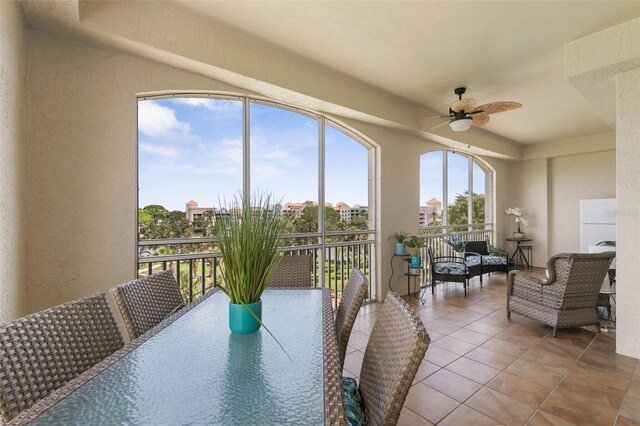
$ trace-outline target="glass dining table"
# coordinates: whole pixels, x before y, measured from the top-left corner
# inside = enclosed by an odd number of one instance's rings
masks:
[[[330,291],[326,289],[273,289],[263,293],[263,322],[274,335],[278,342],[262,327],[258,332],[248,335],[231,334],[228,327],[228,298],[221,292],[211,292],[63,387],[37,403],[12,420],[15,424],[49,425],[54,424],[77,425],[169,424],[270,425],[300,424],[313,425],[345,424]]]

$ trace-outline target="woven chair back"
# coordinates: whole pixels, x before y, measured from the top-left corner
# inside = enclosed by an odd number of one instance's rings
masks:
[[[465,252],[474,253],[476,253],[482,255],[489,255],[488,246],[486,241],[467,241],[465,244]]]
[[[271,276],[267,287],[276,288],[290,288],[292,287],[307,288],[311,286],[311,271],[312,255],[283,255]]]
[[[169,316],[185,306],[184,301],[172,270],[165,270],[148,276],[125,283],[111,289],[111,293],[116,301],[119,310],[124,320],[129,337],[133,340],[154,327]]]
[[[54,307],[47,310],[24,317],[10,323],[0,326],[0,416],[5,423],[27,408],[76,377],[119,349],[123,347],[124,343],[113,314],[109,306],[105,293],[100,293]]]
[[[383,309],[372,330],[363,360],[359,386],[365,409],[366,424],[385,425],[396,424],[415,375],[429,344],[430,340],[422,322],[411,308],[396,293],[389,291],[386,297]]]
[[[577,308],[595,305],[599,293],[604,279],[608,273],[611,262],[616,255],[612,251],[603,253],[581,254],[576,253],[555,255],[548,262],[550,276],[556,280],[553,285],[554,293],[557,297],[556,308]]]
[[[337,310],[335,323],[338,346],[340,365],[340,369],[342,370],[343,365],[349,339],[354,323],[361,305],[368,291],[368,281],[359,269],[354,268],[345,287],[342,292],[339,306]]]

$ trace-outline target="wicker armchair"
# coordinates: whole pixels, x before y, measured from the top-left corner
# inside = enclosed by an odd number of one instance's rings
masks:
[[[604,279],[612,260],[615,256],[615,252],[606,252],[591,254],[560,254],[552,256],[548,261],[547,266],[550,277],[546,280],[536,278],[518,271],[511,271],[508,277],[507,310],[507,318],[513,312],[535,319],[553,328],[553,336],[557,337],[557,329],[587,325],[595,325],[599,332],[599,326],[596,308],[596,301]]]
[[[132,340],[138,337],[158,324],[167,317],[185,306],[179,287],[172,270],[165,270],[148,276],[144,278],[134,280],[113,288],[110,291],[124,320],[129,336]]]
[[[368,282],[365,276],[359,270],[354,268],[346,285],[342,292],[340,303],[337,310],[335,324],[338,347],[340,366],[340,370],[342,370],[347,347],[351,332],[357,315],[361,305],[368,291]]]
[[[76,377],[124,346],[124,342],[104,292],[94,295],[63,304],[0,326],[0,417],[5,423],[38,401]]]
[[[311,271],[312,255],[283,255],[273,272],[267,287],[274,288],[289,288],[293,287],[306,288],[311,286]]]
[[[395,292],[388,292],[382,312],[375,324],[371,333],[362,364],[359,388],[363,401],[366,423],[372,425],[391,425],[396,424],[413,380],[429,344],[430,339],[421,321],[412,309]]]

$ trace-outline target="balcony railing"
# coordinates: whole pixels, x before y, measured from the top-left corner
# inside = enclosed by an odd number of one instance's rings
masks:
[[[431,283],[431,266],[427,251],[427,247],[431,248],[435,256],[456,256],[454,249],[445,242],[457,236],[463,241],[487,241],[492,244],[493,238],[493,224],[489,223],[484,224],[462,225],[447,225],[421,228],[421,238],[424,238],[426,245],[421,251],[420,255],[424,261],[424,267],[421,279],[423,283]]]
[[[317,233],[282,235],[285,245],[280,248],[284,255],[312,255],[312,271],[311,282],[314,287],[324,286],[332,289],[332,297],[336,308],[353,267],[358,268],[367,278],[369,282],[367,301],[375,300],[375,242],[372,238],[375,231],[342,231],[325,233],[324,242]],[[190,302],[196,299],[207,291],[222,283],[222,277],[220,269],[221,255],[217,250],[215,238],[183,238],[177,239],[139,240],[138,277],[143,277],[158,271],[169,269],[174,269],[184,299]],[[320,266],[324,260],[324,269]]]

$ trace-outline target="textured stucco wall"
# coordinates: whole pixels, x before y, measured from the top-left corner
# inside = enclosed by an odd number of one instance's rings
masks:
[[[617,352],[640,359],[640,288],[638,281],[640,274],[640,262],[638,262],[638,244],[640,238],[640,120],[637,115],[640,108],[640,68],[616,76],[617,138],[617,171],[616,175],[617,207],[617,300]]]
[[[528,213],[529,226],[521,229],[528,236],[534,240],[530,243],[533,247],[533,266],[545,266],[548,258],[548,208],[547,183],[548,159],[533,160],[509,163],[509,176],[508,207],[520,207],[526,209]],[[506,238],[512,237],[512,233],[516,231],[516,225],[513,216],[507,216],[502,209],[498,214],[498,218],[503,220],[505,224],[504,230]],[[504,241],[510,253],[514,251],[515,243]]]
[[[142,59],[55,38],[29,29],[27,57],[27,120],[28,212],[28,257],[27,280],[30,292],[29,311],[35,311],[112,287],[134,277],[136,252],[136,177],[137,93],[161,90],[236,90],[231,87],[207,78]]]
[[[579,199],[606,198],[616,198],[616,151],[570,156],[549,159],[549,174],[548,178],[549,198],[549,255],[565,252],[578,252],[580,247],[579,204]]]
[[[25,207],[26,177],[26,168],[24,136],[25,100],[25,43],[24,26],[21,6],[16,1],[2,1],[0,5],[0,324],[13,319],[25,313],[26,286],[25,281],[26,247],[26,219],[27,211]]]

